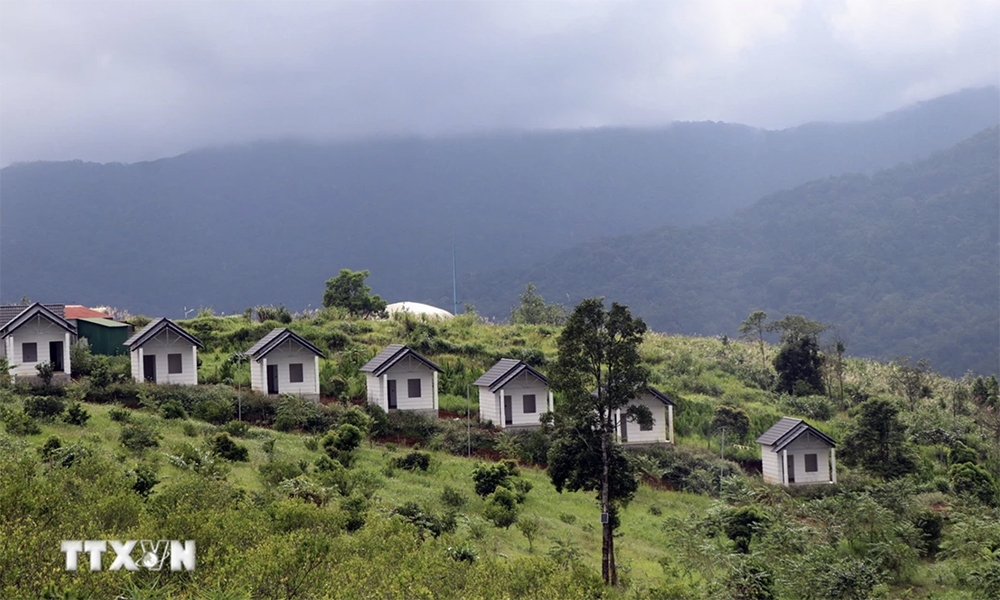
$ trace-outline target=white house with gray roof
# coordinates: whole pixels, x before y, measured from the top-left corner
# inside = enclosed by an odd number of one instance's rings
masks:
[[[135,380],[163,384],[198,385],[197,358],[197,350],[204,347],[198,339],[169,319],[161,317],[153,320],[124,343],[129,349],[130,354],[132,375]]]
[[[529,365],[520,360],[504,358],[500,360],[473,384],[479,388],[479,418],[482,423],[490,422],[503,429],[532,428],[540,426],[539,418],[542,413],[553,410],[553,398],[548,386],[547,378]]]
[[[318,401],[320,394],[320,358],[325,355],[322,350],[287,328],[282,327],[274,329],[250,348],[246,353],[250,360],[251,388],[269,394],[288,393],[295,394]]]
[[[669,397],[659,390],[651,386],[636,399],[628,403],[646,406],[651,412],[654,422],[646,428],[635,422],[630,422],[624,418],[627,408],[619,411],[617,416],[619,424],[619,439],[622,444],[629,445],[645,445],[665,443],[674,443],[673,411],[675,404]]]
[[[8,360],[10,375],[15,378],[38,377],[37,365],[44,363],[52,363],[54,374],[54,380],[68,380],[71,372],[70,347],[77,331],[64,317],[64,305],[43,305],[37,302],[29,305],[0,305],[0,355]]]
[[[438,373],[443,372],[440,367],[406,346],[392,343],[359,369],[366,374],[367,398],[369,403],[378,405],[388,412],[392,410],[408,410],[423,413],[436,418],[438,414]]]
[[[837,483],[836,471],[835,444],[833,439],[802,420],[788,417],[783,417],[755,441],[761,445],[763,478],[766,483],[780,484],[784,486],[810,484]]]

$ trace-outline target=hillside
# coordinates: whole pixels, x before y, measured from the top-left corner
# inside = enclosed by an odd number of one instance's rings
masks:
[[[225,375],[225,361],[278,323],[202,315],[181,324],[204,341],[198,386],[161,386],[129,382],[128,358],[93,357],[75,348],[76,379],[66,387],[0,382],[0,565],[0,592],[4,597],[252,598],[674,598],[697,599],[746,597],[748,587],[775,599],[832,600],[842,598],[986,599],[1000,587],[994,552],[1000,543],[995,474],[1000,454],[995,381],[952,380],[926,372],[922,397],[906,400],[891,365],[850,358],[844,368],[846,394],[797,398],[775,395],[760,384],[757,347],[734,341],[647,334],[640,353],[654,381],[676,401],[678,446],[629,451],[629,461],[645,482],[622,514],[615,546],[624,584],[618,589],[604,589],[599,579],[600,527],[592,493],[556,493],[544,469],[547,431],[504,433],[454,416],[464,405],[463,389],[498,357],[519,354],[546,373],[557,353],[558,327],[490,325],[470,314],[446,322],[406,318],[378,321],[349,320],[329,309],[287,325],[328,352],[322,367],[324,388],[346,383],[345,400],[364,396],[358,365],[387,343],[409,343],[445,368],[440,380],[443,419],[336,403],[321,406],[292,396],[266,396],[247,392],[248,366]],[[753,439],[783,415],[800,416],[838,441],[838,483],[789,489],[763,484],[751,465],[761,457]],[[102,571],[65,572],[58,539],[195,539],[198,557],[195,572],[110,571],[108,554]],[[905,436],[894,441],[914,462],[886,479],[849,460],[848,442],[870,400],[899,408],[895,421]],[[478,466],[504,457],[519,462],[518,526],[495,526],[487,509],[491,501],[474,492],[473,475]],[[742,439],[728,432],[723,459],[710,420],[721,405],[737,409],[749,420]],[[327,446],[347,424],[364,429],[366,440],[351,451]],[[403,466],[425,455],[428,469]]]
[[[957,376],[970,369],[980,373],[995,373],[1000,363],[1000,263],[997,225],[1000,221],[1000,130],[993,128],[932,157],[870,174],[845,175],[816,181],[769,196],[733,216],[689,228],[669,227],[589,241],[527,268],[483,273],[464,285],[482,313],[505,317],[528,281],[551,299],[608,296],[627,303],[656,330],[691,334],[735,336],[740,323],[752,310],[763,309],[773,318],[795,313],[833,325],[851,354],[860,356],[928,358],[940,371]]]
[[[455,246],[461,282],[459,302],[483,303],[494,294],[465,288],[464,273],[527,265],[594,237],[627,233],[658,226],[687,226],[725,215],[767,194],[815,179],[848,172],[869,172],[930,154],[998,122],[1000,92],[993,88],[960,92],[862,123],[810,124],[777,132],[724,123],[679,123],[659,129],[620,129],[492,135],[447,139],[397,139],[321,144],[286,141],[195,151],[176,157],[138,164],[34,163],[13,165],[0,171],[0,301],[32,299],[122,306],[134,312],[180,316],[184,308],[204,306],[226,313],[242,311],[247,305],[282,303],[296,310],[319,304],[323,282],[343,268],[372,270],[371,284],[386,298],[451,306],[451,247]]]

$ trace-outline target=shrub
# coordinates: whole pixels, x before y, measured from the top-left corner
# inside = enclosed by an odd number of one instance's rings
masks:
[[[78,402],[74,402],[69,405],[63,418],[66,423],[79,426],[84,426],[90,417],[89,412]]]
[[[187,419],[187,414],[183,405],[179,400],[171,399],[160,405],[160,414],[165,419]]]
[[[127,474],[134,478],[132,490],[144,498],[148,497],[154,487],[160,482],[155,467],[147,464],[141,464]]]
[[[397,410],[388,414],[388,434],[399,436],[426,446],[439,430],[437,420],[422,414],[411,411],[403,411]]]
[[[249,462],[249,451],[247,447],[237,443],[232,439],[228,433],[220,432],[212,437],[209,442],[210,451],[215,455],[221,458],[235,462]]]
[[[5,418],[5,425],[6,431],[12,435],[21,436],[35,435],[42,431],[36,421],[29,415],[21,411],[13,412],[12,410]]]
[[[122,423],[127,423],[131,422],[132,415],[131,411],[120,407],[116,407],[109,410],[108,415],[112,421]]]
[[[243,421],[231,420],[222,429],[222,431],[234,437],[238,437],[242,438],[247,436],[249,433],[249,424]]]
[[[416,502],[408,502],[394,509],[391,514],[397,515],[417,527],[421,538],[424,538],[426,533],[431,533],[435,539],[443,533],[450,533],[455,531],[456,521],[454,514],[447,514],[443,516],[438,516],[425,511]]]
[[[496,431],[486,429],[473,423],[471,427],[465,422],[461,421],[441,421],[438,425],[439,432],[432,438],[428,445],[430,449],[447,452],[454,455],[463,456],[496,449]]]
[[[475,562],[478,558],[478,551],[473,547],[465,544],[457,546],[448,546],[445,551],[447,556],[457,562],[467,562],[471,564]]]
[[[488,496],[483,514],[486,519],[490,521],[497,527],[502,527],[506,529],[518,521],[518,502],[516,494],[512,491],[504,487],[498,487],[495,491]]]
[[[159,446],[159,440],[161,436],[149,425],[142,423],[126,423],[123,427],[120,436],[120,442],[126,448],[135,452],[140,452],[147,448]]]
[[[393,459],[390,463],[395,467],[400,468],[405,470],[414,471],[418,470],[426,472],[430,464],[430,454],[417,451],[412,451],[404,456]]]
[[[953,490],[958,495],[969,497],[988,506],[995,506],[997,494],[997,484],[989,472],[983,467],[970,463],[953,464],[949,470],[949,476]]]
[[[220,425],[225,423],[232,419],[233,415],[233,407],[230,400],[218,397],[212,398],[211,397],[202,400],[198,403],[193,412],[194,416],[199,419],[216,425]]]
[[[62,445],[60,439],[56,436],[50,436],[41,447],[40,446],[37,450],[42,459],[46,461],[51,461],[56,450],[60,449]]]
[[[450,486],[445,486],[442,491],[441,498],[442,503],[446,506],[453,509],[461,509],[467,502],[467,497],[456,489]]]
[[[198,434],[198,429],[194,423],[188,422],[184,422],[182,425],[182,431],[185,436],[190,437],[196,437]]]
[[[376,439],[384,437],[390,433],[390,424],[388,415],[384,409],[377,405],[369,403],[363,404],[363,410],[367,416],[371,419],[368,432],[371,437]]]
[[[519,475],[519,471],[516,465],[513,461],[503,461],[503,462],[491,464],[480,464],[475,467],[473,471],[473,479],[475,486],[475,493],[481,497],[485,498],[491,494],[499,487],[504,487],[511,488],[510,479]]]
[[[32,396],[24,400],[24,412],[35,419],[48,421],[61,414],[65,409],[65,402],[62,398],[51,396]]]
[[[372,424],[373,419],[360,408],[356,406],[352,406],[341,412],[337,420],[338,425],[349,424],[354,426],[364,433],[368,433]]]
[[[307,437],[303,442],[304,447],[308,450],[313,452],[318,450],[319,443],[315,437]]]
[[[292,479],[303,474],[302,469],[295,463],[291,461],[270,461],[259,465],[258,471],[263,482],[268,485],[275,486],[286,480]]]

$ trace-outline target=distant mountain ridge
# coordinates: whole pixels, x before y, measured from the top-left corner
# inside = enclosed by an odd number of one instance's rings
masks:
[[[773,319],[797,313],[835,326],[853,356],[929,358],[936,369],[957,377],[970,368],[981,374],[1000,371],[1000,129],[992,127],[946,151],[870,175],[853,174],[819,180],[771,195],[732,216],[688,228],[669,227],[588,241],[529,267],[484,273],[466,282],[466,289],[484,314],[503,315],[517,302],[517,292],[530,281],[552,302],[601,295],[629,305],[655,329],[674,333],[735,336],[739,324],[754,309],[765,309]]]
[[[680,123],[657,129],[611,129],[476,136],[447,139],[392,139],[337,143],[272,142],[193,152],[169,159],[125,165],[74,162],[17,164],[0,170],[0,301],[31,299],[113,305],[152,315],[180,316],[184,308],[213,307],[218,313],[240,311],[250,304],[283,303],[294,310],[319,305],[324,281],[344,268],[372,270],[369,282],[385,299],[419,301],[450,308],[453,243],[458,257],[459,302],[496,303],[519,290],[468,288],[465,273],[527,266],[591,239],[666,226],[686,227],[731,214],[767,194],[842,172],[871,172],[945,148],[1000,120],[1000,91],[989,88],[960,92],[861,123],[811,124],[778,132],[722,123]]]

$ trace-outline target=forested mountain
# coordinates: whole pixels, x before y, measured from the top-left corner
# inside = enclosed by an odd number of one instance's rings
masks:
[[[506,312],[517,290],[480,283],[476,295],[465,291],[463,273],[527,265],[592,238],[666,225],[689,226],[728,214],[766,194],[842,172],[870,172],[947,147],[1000,120],[1000,93],[993,87],[951,95],[862,123],[805,125],[780,132],[722,123],[680,123],[657,129],[621,129],[493,135],[445,139],[393,139],[337,143],[274,142],[192,152],[173,158],[138,164],[33,163],[8,166],[0,174],[0,300],[34,299],[123,306],[135,312],[179,316],[184,307],[212,306],[219,312],[241,311],[249,304],[282,303],[296,310],[320,303],[324,281],[344,268],[372,270],[371,285],[389,301],[406,299],[450,306],[452,245],[457,247],[460,299]],[[655,325],[693,331],[732,326],[743,306],[731,306],[724,315],[707,318],[717,300],[699,295],[700,285],[672,291],[706,314],[693,320],[649,318]],[[610,288],[618,278],[592,284],[630,298],[659,298],[660,283],[639,278],[627,281],[627,289]],[[615,273],[641,272],[665,257],[621,255],[626,262]],[[809,289],[775,283],[767,289],[793,298]],[[716,262],[716,257],[698,255],[686,261],[687,269]],[[542,289],[563,296],[582,288],[557,289],[547,282]],[[764,264],[743,275],[757,282]],[[691,245],[678,251],[696,253],[702,246]],[[664,314],[676,314],[671,304],[664,302]]]
[[[763,309],[773,318],[795,313],[833,325],[853,355],[928,357],[937,369],[957,376],[969,369],[994,374],[1000,364],[1000,264],[998,238],[1000,220],[1000,128],[991,128],[956,146],[925,159],[868,175],[854,174],[820,180],[771,195],[730,217],[688,228],[671,227],[589,241],[525,269],[483,274],[467,282],[467,292],[486,314],[505,314],[526,282],[532,282],[552,301],[602,295],[627,303],[655,329],[667,332],[732,335],[751,310]]]

